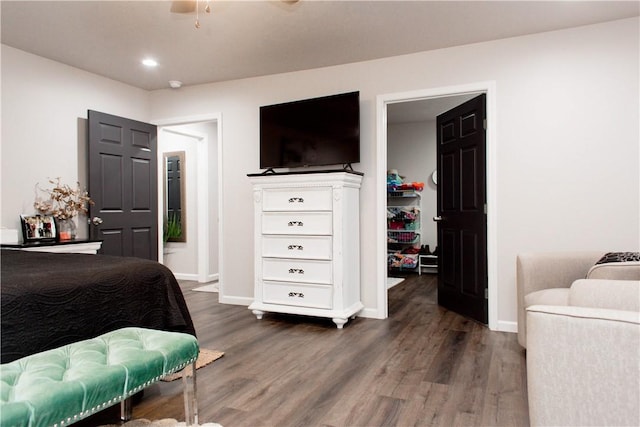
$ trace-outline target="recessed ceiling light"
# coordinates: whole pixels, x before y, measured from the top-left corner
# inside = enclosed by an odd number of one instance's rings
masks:
[[[142,60],[142,64],[148,67],[156,67],[158,64],[156,60],[149,58]]]

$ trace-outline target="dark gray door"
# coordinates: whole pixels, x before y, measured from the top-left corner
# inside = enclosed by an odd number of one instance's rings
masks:
[[[486,181],[486,95],[481,95],[437,117],[438,195],[437,219],[438,225],[439,266],[438,275],[438,303],[444,307],[487,324],[488,314],[486,293],[487,283]]]
[[[103,240],[101,253],[109,255],[128,256],[157,260],[158,254],[157,169],[157,128],[153,125],[103,113],[89,110],[89,190],[95,204],[91,209],[90,218],[98,217],[102,220],[101,224],[90,225],[90,238]]]

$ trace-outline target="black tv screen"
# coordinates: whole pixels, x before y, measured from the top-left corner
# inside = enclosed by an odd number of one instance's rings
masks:
[[[359,127],[359,91],[260,107],[260,169],[283,168],[359,163],[360,134]]]

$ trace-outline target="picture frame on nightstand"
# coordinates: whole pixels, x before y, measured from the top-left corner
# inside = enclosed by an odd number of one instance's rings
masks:
[[[37,214],[35,215],[20,215],[21,223],[21,227],[24,243],[35,242],[56,241],[56,221],[52,215],[43,215]]]

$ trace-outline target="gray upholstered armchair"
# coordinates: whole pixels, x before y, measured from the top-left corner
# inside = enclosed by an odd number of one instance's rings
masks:
[[[604,252],[581,252],[559,253],[519,254],[517,261],[518,321],[518,341],[527,351],[527,374],[530,422],[532,426],[640,425],[640,261],[621,261],[610,255],[601,263]]]
[[[640,281],[590,279],[575,281],[570,289],[567,306],[534,305],[527,308],[527,378],[530,422],[532,426],[640,426]]]
[[[575,280],[584,279],[640,280],[640,262],[636,261],[628,262],[611,262],[603,264],[595,264],[605,255],[605,251],[576,251],[568,252],[523,253],[517,256],[517,279],[518,341],[522,347],[526,347],[526,308],[533,305],[567,305],[570,287]]]

